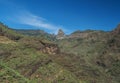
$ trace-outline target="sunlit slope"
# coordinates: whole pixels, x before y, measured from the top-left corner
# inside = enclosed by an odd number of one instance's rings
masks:
[[[15,44],[16,43],[12,40],[11,40],[8,38],[4,36],[0,36],[0,43],[7,44],[13,44],[11,43]]]
[[[20,34],[16,35],[18,34],[16,32],[1,24],[0,27],[0,82],[3,83],[41,83],[79,83],[79,79],[71,72],[65,68],[60,64],[54,61],[55,60],[51,58],[52,54],[57,55],[56,53],[52,53],[54,48],[57,49],[57,48],[56,44],[53,43],[48,40],[42,38],[43,40],[33,37],[24,36]],[[42,51],[44,50],[45,52]]]

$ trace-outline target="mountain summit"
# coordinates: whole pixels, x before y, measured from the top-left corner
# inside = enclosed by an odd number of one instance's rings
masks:
[[[58,30],[57,39],[63,39],[65,36],[65,34],[62,29],[60,29]]]

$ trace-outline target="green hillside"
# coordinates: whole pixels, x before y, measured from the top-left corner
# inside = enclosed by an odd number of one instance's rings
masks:
[[[80,57],[84,62],[82,63],[80,62],[81,67],[83,68],[83,71],[85,71],[89,77],[90,78],[92,74],[91,75],[91,70],[89,73],[88,70],[86,68],[81,66],[85,65],[83,66],[88,66],[88,68],[96,69],[93,71],[97,70],[96,75],[93,75],[92,79],[93,77],[95,81],[95,78],[98,73],[98,76],[102,77],[101,79],[109,80],[111,79],[110,83],[119,83],[120,81],[120,49],[120,25],[118,25],[116,29],[110,32],[96,31],[87,31],[87,33],[85,32],[77,31],[71,34],[69,38],[65,38],[61,40],[58,40],[57,42],[62,52],[65,52],[71,54],[75,54],[75,55]],[[108,83],[104,81],[102,82],[99,83]],[[88,36],[83,37],[83,36],[87,34]],[[82,35],[82,37],[79,36],[79,38],[78,35]],[[81,76],[81,73],[78,75]],[[85,77],[87,77],[86,74]],[[72,34],[72,39],[71,37]],[[74,38],[73,36],[74,34]],[[98,83],[97,81],[96,83]],[[80,69],[81,71],[81,68]]]
[[[7,26],[2,23],[0,23],[0,36],[5,36],[12,40],[18,40],[24,36],[20,34],[15,32],[15,31],[12,30]]]
[[[9,28],[1,23],[0,26],[0,83],[119,83],[120,81],[120,43],[119,45],[120,39],[120,28],[119,26],[114,30],[110,32],[98,31],[88,30],[83,32],[79,31],[77,31],[66,37],[62,39],[50,39],[51,35],[47,34],[48,35],[46,38],[46,34],[42,35],[38,32],[37,34],[34,30],[32,31],[16,31]],[[52,36],[52,38],[54,37],[56,36]],[[19,32],[21,33],[16,33]]]
[[[19,29],[21,30],[17,29],[19,30],[16,29],[15,31],[21,34],[28,36],[37,37],[42,38],[53,41],[55,40],[55,35],[54,34],[50,34],[46,32],[45,32],[42,30],[23,30]]]
[[[55,51],[50,51],[55,47],[54,43],[51,42],[47,40],[41,40],[33,37],[21,36],[23,37],[18,40],[14,39],[11,40],[11,36],[5,35],[6,34],[12,35],[12,38],[14,35],[8,32],[14,32],[14,34],[18,34],[16,32],[11,30],[7,28],[3,25],[0,25],[3,27],[0,27],[1,29],[1,33],[5,30],[4,34],[1,34],[2,35],[0,38],[0,75],[0,83],[57,83],[79,83],[79,79],[71,72],[68,70],[51,58],[52,54],[50,56],[49,52],[53,52]],[[53,48],[45,49],[49,47],[53,47]],[[43,50],[45,50],[45,54],[44,52]],[[9,42],[9,43],[6,42],[10,41]],[[4,40],[4,44],[3,42]],[[14,42],[16,43],[13,43]],[[56,54],[57,56],[57,53]]]

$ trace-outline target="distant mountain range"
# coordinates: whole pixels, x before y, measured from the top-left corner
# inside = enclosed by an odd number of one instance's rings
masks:
[[[54,34],[50,34],[46,32],[45,32],[42,30],[26,30],[20,29],[16,29],[15,31],[21,34],[28,36],[41,37],[45,38],[49,40],[53,40],[51,41],[55,40],[55,35]]]

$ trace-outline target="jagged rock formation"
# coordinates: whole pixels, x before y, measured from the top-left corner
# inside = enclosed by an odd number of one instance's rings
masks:
[[[59,29],[57,36],[57,39],[64,39],[65,35],[65,34],[62,29]]]

